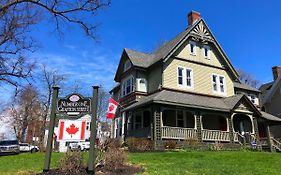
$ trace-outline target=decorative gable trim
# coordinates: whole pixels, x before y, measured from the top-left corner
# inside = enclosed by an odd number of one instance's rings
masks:
[[[249,99],[247,96],[243,95],[240,99],[232,109],[234,111],[236,110],[241,111],[239,110],[246,111],[244,110],[248,111],[253,112],[257,114],[259,115],[257,116],[262,116],[262,115],[258,109],[256,107]]]
[[[181,47],[183,43],[187,41],[188,38],[192,37],[193,40],[203,42],[203,44],[210,42],[214,43],[215,46],[219,52],[222,56],[227,66],[231,72],[231,74],[233,77],[233,79],[239,81],[239,76],[238,74],[229,60],[227,56],[222,48],[217,41],[214,36],[209,29],[209,28],[202,18],[196,22],[189,30],[185,35],[173,48],[163,59],[164,63],[165,62]]]
[[[205,40],[213,41],[215,39],[213,39],[211,34],[204,24],[203,23],[201,20],[198,25],[194,27],[194,29],[189,33],[192,34],[196,37],[199,38],[204,41]]]

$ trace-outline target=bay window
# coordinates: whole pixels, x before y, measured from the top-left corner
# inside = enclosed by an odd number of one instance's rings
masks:
[[[122,92],[121,90],[122,94],[122,97],[127,95],[133,92],[134,90],[134,86],[135,88],[134,83],[134,78],[131,76],[127,78],[122,82]]]

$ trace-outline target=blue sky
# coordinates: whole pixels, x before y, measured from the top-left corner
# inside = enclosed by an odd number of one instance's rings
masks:
[[[220,44],[223,48],[233,64],[235,68],[242,69],[248,72],[263,82],[272,80],[271,67],[275,65],[281,65],[279,52],[281,49],[281,34],[280,30],[281,26],[281,1],[246,1],[242,0],[230,1],[214,0],[210,1],[194,0],[112,0],[112,5],[108,8],[102,11],[92,19],[86,19],[101,24],[97,31],[100,42],[97,43],[90,39],[86,38],[79,28],[72,25],[67,26],[65,34],[60,40],[53,31],[50,21],[46,21],[41,23],[35,27],[32,33],[39,43],[40,47],[34,54],[38,62],[46,63],[49,67],[59,70],[63,74],[67,74],[69,78],[68,83],[70,84],[75,81],[81,83],[82,87],[90,92],[91,85],[101,84],[108,90],[113,87],[114,83],[113,79],[123,48],[128,48],[148,52],[152,50],[160,43],[171,39],[187,27],[187,13],[193,10],[200,12]]]

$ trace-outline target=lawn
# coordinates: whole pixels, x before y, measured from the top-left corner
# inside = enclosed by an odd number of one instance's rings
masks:
[[[234,175],[262,175],[266,174],[275,175],[281,175],[281,168],[280,164],[281,160],[281,153],[250,152],[242,151],[231,151],[215,152],[207,151],[205,152],[187,152],[145,153],[138,153],[130,154],[130,161],[134,164],[139,164],[143,165],[146,169],[146,174],[168,174],[177,174],[196,175],[194,174],[203,175],[227,175],[225,174]]]
[[[181,151],[177,152],[168,152],[146,153],[129,153],[129,163],[135,164],[143,166],[146,170],[144,174],[177,174],[220,175],[230,174],[233,175],[262,175],[266,174],[275,175],[280,174],[281,170],[280,161],[281,163],[281,153],[275,153],[254,152],[242,151],[227,151],[219,152],[205,151],[207,152],[198,151],[190,152]],[[40,172],[42,169],[44,161],[44,153],[28,154],[23,154],[11,156],[0,156],[0,174],[20,174],[26,172]],[[58,167],[58,163],[63,154],[61,153],[53,153],[51,168]]]

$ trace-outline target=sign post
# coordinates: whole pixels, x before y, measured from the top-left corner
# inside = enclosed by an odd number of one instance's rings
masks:
[[[69,120],[64,119],[59,121],[59,140],[70,141],[85,140],[85,121],[77,119],[83,114],[87,114],[92,113],[91,117],[90,132],[90,145],[88,167],[88,174],[95,174],[94,164],[96,157],[95,148],[96,132],[97,110],[98,96],[98,92],[99,86],[93,86],[93,94],[92,98],[89,97],[85,98],[81,95],[77,94],[71,94],[64,98],[58,98],[59,87],[55,86],[53,88],[51,111],[49,128],[48,139],[45,156],[45,160],[43,169],[43,173],[49,171],[50,167],[53,140],[54,130],[56,118],[56,113],[63,113],[71,119],[67,119]]]
[[[53,139],[54,129],[55,122],[56,116],[56,105],[59,91],[59,87],[58,86],[54,86],[53,89],[52,99],[51,112],[49,128],[48,137],[47,145],[46,149],[45,158],[44,166],[43,170],[44,172],[49,171],[50,167],[51,158],[52,150]]]
[[[89,155],[88,170],[89,174],[95,174],[94,163],[94,162],[96,159],[95,147],[96,133],[96,129],[97,111],[98,93],[99,86],[93,86],[93,90],[92,105],[92,115],[90,127],[91,131],[90,138],[90,146]]]

